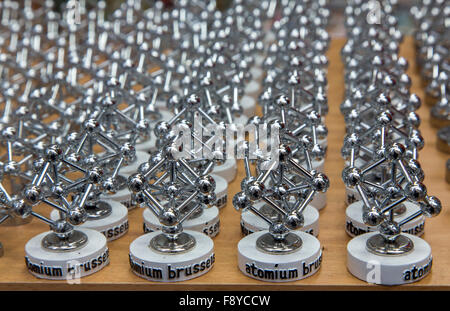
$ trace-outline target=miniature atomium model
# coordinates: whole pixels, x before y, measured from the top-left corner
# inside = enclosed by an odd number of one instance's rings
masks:
[[[34,151],[32,145],[28,140],[21,137],[22,132],[18,133],[15,127],[8,126],[1,131],[0,136],[0,144],[5,149],[5,153],[0,158],[1,175],[0,189],[1,195],[0,204],[6,208],[6,211],[11,211],[12,203],[19,198],[25,183],[31,180],[33,173],[32,163],[35,158],[36,148]],[[19,225],[27,223],[31,221],[31,217],[20,218],[14,213],[9,212],[1,213],[6,218],[2,218],[3,225]]]
[[[362,218],[365,226],[375,228],[377,232],[371,232],[359,235],[351,240],[347,246],[348,256],[347,267],[354,276],[367,282],[388,285],[401,284],[414,282],[426,276],[431,271],[432,258],[430,246],[423,240],[412,234],[402,232],[413,221],[424,216],[431,217],[438,215],[441,210],[441,203],[436,197],[428,195],[426,188],[422,181],[420,167],[413,161],[405,159],[405,147],[396,143],[384,147],[384,155],[377,161],[362,169],[351,166],[345,168],[342,175],[344,182],[347,186],[356,188],[362,199],[362,204],[349,206],[347,213],[348,218],[349,210],[356,209],[362,210]],[[388,183],[378,184],[364,179],[365,173],[387,162],[391,171]],[[376,273],[370,273],[373,261],[378,264]],[[399,217],[394,214],[401,214],[405,209],[408,214],[404,217]],[[405,178],[405,182],[400,181]]]
[[[91,113],[82,124],[80,130],[83,134],[71,133],[75,138],[79,137],[79,141],[71,147],[70,152],[82,153],[82,156],[88,157],[95,153],[104,158],[109,159],[115,157],[114,152],[118,152],[121,146],[127,144],[133,146],[133,151],[127,159],[121,163],[121,175],[126,178],[132,173],[136,171],[139,165],[147,159],[148,155],[145,151],[134,151],[136,144],[142,141],[148,141],[150,139],[151,129],[150,120],[145,117],[150,116],[145,112],[144,107],[143,98],[137,97],[136,102],[123,109],[119,109],[120,99],[107,95],[99,101]],[[152,115],[160,116],[156,112]],[[126,181],[122,178],[122,185]]]
[[[0,196],[0,225],[19,225],[30,222],[32,217],[28,217],[28,215],[20,215],[16,212],[16,208],[21,201],[20,198],[20,192],[17,188],[18,184],[13,181],[13,177],[21,177],[22,173],[26,176],[24,172],[21,171],[21,166],[32,158],[32,155],[24,158],[21,161],[15,162],[12,155],[12,145],[10,141],[7,145],[7,158],[5,163],[1,163],[2,171],[1,169]],[[2,131],[2,138],[7,138],[7,133],[11,134],[15,133],[13,128],[7,128]],[[4,252],[3,246],[0,242],[0,257],[3,256]],[[18,194],[11,195],[11,193],[16,193]],[[8,191],[8,187],[12,192]]]
[[[26,264],[29,271],[38,278],[61,280],[78,277],[83,277],[99,271],[109,263],[109,255],[106,236],[92,229],[77,227],[88,219],[88,214],[84,208],[94,187],[98,186],[102,181],[103,172],[100,167],[93,166],[82,168],[78,164],[72,163],[70,159],[64,155],[63,150],[57,145],[51,145],[46,148],[44,156],[34,162],[34,168],[36,172],[31,183],[26,186],[23,192],[23,199],[19,199],[14,202],[14,209],[17,214],[23,217],[31,215],[49,224],[52,231],[44,232],[32,238],[25,246]],[[59,216],[58,220],[51,220],[35,211],[42,203],[59,210]],[[86,186],[83,192],[71,192],[84,182]],[[77,173],[82,177],[69,177]]]
[[[389,142],[394,142],[399,143],[406,147],[405,156],[412,161],[418,160],[418,153],[424,146],[424,140],[420,132],[417,128],[418,122],[417,115],[414,113],[410,114],[411,119],[400,122],[396,122],[393,115],[390,110],[384,109],[383,108],[373,112],[372,117],[374,120],[371,125],[361,121],[357,121],[358,117],[358,113],[352,112],[348,114],[348,118],[353,120],[348,122],[350,132],[344,139],[344,144],[341,153],[348,166],[352,160],[354,165],[361,168],[379,160],[379,155]],[[346,187],[346,203],[349,204],[361,199],[356,189]],[[383,165],[369,172],[372,177],[372,181],[383,178],[385,169]],[[378,100],[379,104],[385,100]],[[379,99],[384,98],[382,95]]]
[[[181,281],[191,279],[207,273],[213,266],[215,261],[214,246],[212,239],[203,233],[191,230],[183,230],[183,225],[196,213],[205,213],[208,207],[216,201],[214,193],[215,186],[214,179],[208,175],[200,175],[183,159],[176,160],[177,147],[173,145],[168,145],[159,156],[152,157],[153,165],[145,174],[139,173],[130,176],[128,180],[129,189],[138,197],[139,204],[146,206],[158,219],[161,224],[161,230],[145,234],[131,243],[129,258],[132,271],[137,275],[148,280],[166,282]]]
[[[270,104],[270,111],[267,111],[262,118],[270,124],[277,124],[286,135],[297,137],[304,135],[309,135],[314,141],[314,145],[321,145],[316,149],[324,149],[321,155],[322,159],[327,147],[327,137],[328,131],[323,119],[319,113],[311,108],[313,108],[312,104],[307,107],[300,108],[295,105],[295,95],[287,96],[279,93],[272,101],[267,100],[266,102]],[[315,169],[323,171],[323,164],[314,163]]]
[[[310,170],[323,171],[324,169],[326,144],[327,127],[321,122],[321,117],[317,112],[313,111],[304,112],[290,106],[290,99],[284,95],[278,95],[274,101],[278,111],[278,115],[272,114],[267,126],[268,130],[277,129],[280,135],[280,141],[290,145],[292,149],[292,157]],[[326,192],[321,192],[316,195],[310,204],[319,210],[326,206]],[[263,120],[256,116],[250,119],[250,124],[258,125],[262,124]]]
[[[202,103],[202,107],[215,122],[225,121],[229,124],[244,124],[248,121],[248,117],[243,112],[243,108],[240,103],[240,97],[241,93],[239,86],[241,80],[238,74],[235,74],[231,77],[223,77],[222,79],[228,83],[221,89],[219,94],[214,77],[217,72],[207,71],[198,78],[198,92],[200,99],[200,103]]]
[[[220,209],[226,206],[228,193],[228,181],[224,178],[218,175],[210,173],[214,170],[215,164],[221,161],[216,158],[216,156],[223,157],[223,153],[213,151],[212,148],[205,143],[194,133],[190,132],[191,136],[187,144],[190,144],[190,150],[187,152],[185,160],[198,174],[208,174],[214,178],[216,186],[215,189],[215,194],[217,199],[214,205]],[[182,137],[178,136],[182,133],[171,130],[166,135],[161,141],[159,141],[161,150],[172,144]],[[144,173],[151,168],[154,163],[153,158],[163,157],[161,151],[153,153],[148,161],[140,165],[139,172]],[[190,128],[190,123],[183,120],[175,126],[179,129],[184,128],[185,130]],[[154,219],[153,227],[144,227],[144,231],[154,230],[154,226],[159,226],[157,219]],[[183,141],[183,148],[186,147]]]
[[[224,122],[217,123],[212,117],[213,111],[209,110],[205,111],[201,102],[200,97],[194,94],[190,95],[184,99],[184,105],[170,121],[160,121],[155,125],[154,132],[157,138],[157,147],[163,146],[167,144],[167,137],[174,138],[169,133],[173,132],[173,127],[181,123],[188,125],[190,127],[192,135],[201,140],[199,141],[194,138],[190,143],[203,145],[207,142],[202,140],[200,137],[209,138],[202,135],[203,129],[211,126],[215,129],[220,129],[223,135],[225,135],[224,126]],[[227,158],[222,154],[222,158],[215,157],[217,163],[215,163],[212,173],[221,176],[228,182],[233,181],[236,175],[237,169],[237,165],[235,157]]]
[[[298,57],[292,56],[289,62],[286,63],[284,67],[278,68],[274,68],[275,64],[271,64],[276,60],[267,59],[265,63],[267,68],[266,71],[266,76],[263,82],[264,87],[260,97],[263,108],[263,112],[265,116],[269,117],[272,110],[276,109],[269,100],[272,94],[276,96],[280,93],[288,92],[291,107],[303,112],[313,110],[318,112],[322,115],[326,115],[328,111],[328,106],[326,92],[327,81],[325,75],[321,70],[317,69],[312,72],[306,71]]]
[[[82,193],[88,191],[84,207],[87,213],[88,218],[81,226],[99,231],[105,235],[109,242],[121,237],[128,232],[128,214],[127,205],[131,199],[131,195],[128,190],[126,184],[127,175],[121,175],[122,168],[136,160],[136,152],[133,145],[127,142],[122,143],[116,142],[114,137],[110,132],[102,130],[103,126],[97,119],[88,119],[84,124],[83,132],[78,135],[74,133],[69,137],[69,146],[66,151],[66,158],[72,163],[82,167],[100,167],[104,173],[101,179],[97,185],[92,185],[88,179],[80,180],[74,189],[72,186],[72,191]],[[54,220],[58,219],[58,210],[53,210],[51,217]]]
[[[223,207],[227,200],[228,182],[219,176],[211,174],[215,185],[214,194],[215,202],[210,203],[211,207],[206,209],[199,209],[184,222],[183,227],[188,230],[192,230],[202,232],[211,237],[215,237],[220,232],[219,208]],[[194,173],[199,176],[209,174],[214,165],[214,159],[209,160],[205,158],[195,157],[192,159],[180,155],[180,162],[181,158],[185,166],[178,162],[174,162],[174,165],[165,164],[161,169],[146,178],[150,179],[157,179],[158,186],[162,187],[173,182],[170,176],[175,176],[179,179],[177,187],[181,189],[184,187],[191,187],[193,183],[191,175]],[[145,209],[143,213],[144,223],[144,232],[151,232],[161,230],[161,223],[157,216],[153,214],[150,210]],[[161,159],[165,159],[164,150],[154,154],[147,163],[142,164],[139,168],[139,173],[146,175],[148,171],[152,170],[154,165]],[[156,197],[162,201],[167,201],[167,197],[164,196],[164,192],[160,193],[155,193]],[[175,143],[168,143],[161,149],[174,148]],[[190,167],[187,170],[186,166]]]
[[[246,164],[247,176],[242,183],[243,191],[236,194],[233,199],[233,205],[240,212],[250,211],[265,221],[269,226],[268,230],[259,231],[248,235],[241,240],[238,245],[238,265],[241,272],[250,277],[271,282],[280,282],[298,280],[311,276],[320,268],[322,260],[322,252],[320,242],[312,235],[298,230],[304,226],[306,218],[304,213],[316,193],[326,191],[329,186],[328,178],[322,173],[312,170],[307,170],[292,158],[291,149],[287,144],[280,144],[275,153],[276,155],[260,164],[258,177],[252,177]],[[282,176],[282,171],[289,168],[294,169],[303,181],[297,184],[292,184]],[[272,174],[283,181],[272,186],[266,182]],[[257,203],[265,203],[263,210],[256,208]],[[270,213],[264,212],[264,210],[273,209]]]
[[[348,160],[346,162],[348,166],[342,173],[342,177],[346,186],[346,199],[349,205],[346,210],[346,231],[351,237],[364,233],[375,231],[375,227],[367,226],[363,220],[363,216],[366,206],[361,195],[363,190],[368,191],[372,196],[382,195],[409,185],[411,177],[418,182],[423,182],[424,174],[419,162],[408,154],[404,145],[396,142],[390,144],[388,133],[387,123],[390,119],[388,113],[384,112],[378,116],[381,131],[378,143],[374,143],[372,148],[362,148],[360,136],[353,134],[347,136],[344,143],[343,154]],[[395,208],[392,214],[396,221],[400,222],[420,210],[419,206],[409,202],[404,202]],[[403,226],[402,231],[420,236],[424,233],[425,217],[421,216],[411,220]],[[360,183],[356,186],[351,184],[348,179],[352,172],[354,168],[361,178]],[[423,139],[419,137],[412,138],[410,145],[420,141],[419,145],[423,146]],[[391,158],[389,152],[400,153],[398,159]],[[363,135],[373,135],[374,130],[369,130]],[[366,154],[366,158],[360,156]],[[405,173],[411,174],[406,177]]]
[[[271,169],[264,184],[265,188],[272,189],[267,193],[273,193],[276,197],[274,202],[282,205],[287,204],[286,210],[292,209],[297,198],[307,195],[309,189],[308,180],[304,179],[292,165],[279,165],[275,168]],[[249,209],[241,212],[241,229],[243,234],[246,235],[256,232],[269,229],[269,225],[265,219],[261,219],[259,215],[252,213]],[[313,200],[311,200],[306,207],[302,210],[303,224],[299,230],[318,236],[319,232],[319,213],[316,208],[312,204]],[[257,202],[252,206],[267,217],[273,222],[277,222],[282,221],[283,214],[281,214],[269,204],[261,200],[261,202]],[[242,147],[247,149],[244,161],[245,170],[247,174],[241,185],[244,187],[248,181],[255,179],[250,175],[251,169],[251,161],[247,142]],[[257,172],[262,173],[266,171],[257,169],[266,161],[262,156],[256,162]],[[298,161],[292,157],[292,151],[289,150],[291,159],[298,165]],[[307,166],[305,171],[312,171],[312,168]],[[287,145],[281,145],[282,148]]]
[[[211,203],[211,207],[206,209],[200,209],[189,217],[184,223],[183,226],[186,230],[191,230],[205,233],[212,238],[216,236],[220,231],[219,209],[225,206],[227,199],[228,184],[224,179],[216,175],[212,174],[208,176],[213,178],[215,185],[214,193],[215,197],[215,201]],[[161,185],[167,184],[168,178],[172,173],[180,177],[183,184],[180,187],[184,185],[188,186],[193,184],[187,180],[190,175],[183,166],[178,165],[169,169],[165,175],[161,172],[164,175],[158,179]],[[162,225],[159,220],[148,208],[143,211],[144,226],[143,227],[145,233],[160,230],[162,229]],[[211,169],[203,169],[198,167],[198,161],[192,160],[194,161],[185,160],[186,164],[199,175],[205,175]],[[149,163],[155,163],[155,159],[158,159],[162,157],[162,153],[154,155],[150,160]],[[148,163],[147,163],[140,167],[140,172],[145,174]],[[165,198],[162,194],[157,196],[160,200],[165,200]],[[173,168],[175,172],[170,172]]]

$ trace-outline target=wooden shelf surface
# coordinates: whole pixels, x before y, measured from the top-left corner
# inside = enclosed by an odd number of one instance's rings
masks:
[[[331,185],[327,194],[328,200],[327,207],[320,212],[320,230],[319,239],[323,247],[323,260],[321,269],[313,276],[304,280],[280,284],[263,282],[246,277],[237,268],[237,244],[241,237],[239,219],[241,215],[232,207],[231,200],[234,194],[240,190],[239,185],[244,173],[241,160],[237,177],[234,182],[229,185],[228,204],[221,212],[221,232],[214,240],[215,244],[216,260],[214,268],[204,276],[188,281],[177,283],[163,283],[149,282],[134,275],[129,268],[128,251],[130,243],[142,233],[142,209],[131,210],[129,216],[130,232],[120,239],[109,243],[110,253],[110,264],[98,273],[81,279],[80,284],[72,285],[62,281],[48,281],[35,278],[27,271],[24,261],[24,245],[32,237],[48,229],[47,225],[35,219],[28,225],[16,227],[0,226],[0,241],[4,244],[5,255],[0,258],[0,290],[278,290],[304,290],[393,289],[397,290],[418,289],[450,289],[450,217],[447,203],[450,199],[450,186],[445,183],[445,163],[448,156],[436,150],[436,130],[429,125],[429,107],[422,107],[419,111],[422,121],[421,129],[427,145],[421,152],[419,158],[426,175],[425,183],[430,194],[438,195],[443,204],[443,211],[437,218],[427,220],[423,238],[432,246],[433,256],[433,266],[431,274],[419,282],[413,284],[391,287],[370,285],[355,278],[346,270],[346,245],[350,239],[344,231],[346,205],[344,203],[345,190],[341,177],[343,162],[340,153],[344,135],[344,120],[338,109],[344,94],[343,67],[339,53],[345,41],[344,37],[332,40],[328,56],[330,65],[328,75],[329,89],[328,96],[330,113],[325,120],[329,130],[328,143],[328,150],[324,172],[330,177]],[[412,91],[424,99],[424,94],[420,79],[415,70],[413,41],[411,37],[406,37],[399,53],[410,61],[409,74],[413,83]]]

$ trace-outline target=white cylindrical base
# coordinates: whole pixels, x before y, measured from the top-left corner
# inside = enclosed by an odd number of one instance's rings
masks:
[[[270,254],[260,251],[256,246],[257,239],[269,231],[261,231],[249,235],[240,240],[238,244],[238,266],[242,273],[249,277],[260,280],[270,282],[283,282],[299,280],[309,277],[318,271],[321,265],[322,259],[322,252],[319,240],[312,235],[299,231],[293,231],[292,233],[297,234],[302,239],[303,245],[297,250],[288,254]]]
[[[243,110],[243,114],[249,118],[255,115],[256,104],[256,100],[252,97],[247,95],[244,95],[241,100],[241,106]]]
[[[156,151],[156,138],[153,132],[149,139],[143,142],[139,143],[137,143],[135,147],[136,149],[136,150],[145,152],[148,154]]]
[[[106,239],[103,235],[96,231],[82,228],[75,229],[81,231],[87,235],[88,240],[82,248],[73,251],[61,252],[56,252],[48,250],[42,247],[42,240],[50,231],[39,234],[28,241],[25,247],[25,259],[27,268],[30,273],[39,278],[54,280],[74,280],[94,273],[99,271],[109,263],[109,252]]]
[[[253,80],[259,81],[263,76],[263,71],[261,67],[259,66],[253,66],[250,70],[250,72],[252,75]]]
[[[319,210],[323,209],[326,205],[327,201],[327,193],[325,192],[318,192],[314,197],[314,198],[310,203],[310,205],[314,207],[318,210]]]
[[[276,35],[273,31],[269,30],[271,31],[266,32],[266,34],[264,38],[264,42],[267,44],[269,44],[276,40],[277,39]]]
[[[366,233],[371,232],[377,231],[376,227],[366,225],[363,220],[363,204],[362,200],[349,205],[346,210],[346,220],[345,229],[348,235],[352,237]],[[416,218],[401,227],[403,233],[407,233],[418,236],[421,236],[424,232],[425,222],[425,218],[422,214],[422,216]],[[402,204],[407,208],[404,214],[393,217],[395,221],[399,222],[417,212],[421,209],[415,204],[410,202],[406,202]]]
[[[321,159],[323,160],[316,161],[312,161],[312,165],[313,169],[320,172],[324,172],[324,169],[325,159]]]
[[[269,228],[269,225],[262,219],[254,214],[250,211],[245,211],[241,213],[241,230],[244,235],[248,235],[252,233],[270,229]],[[304,226],[299,230],[311,234],[314,236],[318,236],[319,232],[319,213],[316,208],[309,205],[305,208],[303,213],[304,221]],[[254,206],[259,210],[266,203],[258,203]]]
[[[118,191],[114,194],[106,194],[102,195],[101,199],[104,200],[110,200],[121,203],[123,205],[129,209],[129,210],[135,208],[135,206],[131,206],[130,203],[131,197],[131,193],[128,189],[127,187]]]
[[[92,229],[101,233],[107,238],[108,242],[115,240],[121,237],[127,233],[129,228],[128,215],[128,209],[121,203],[110,200],[102,200],[111,205],[112,209],[111,214],[103,218],[99,219],[88,219],[86,222],[76,228],[85,228]],[[59,213],[56,209],[51,212],[51,219],[55,220],[59,219]]]
[[[369,238],[378,233],[366,233],[352,239],[347,246],[347,269],[357,278],[370,283],[386,285],[397,285],[410,283],[418,281],[428,275],[431,270],[432,264],[432,259],[431,248],[426,241],[413,235],[403,234],[413,241],[414,245],[414,249],[407,254],[395,256],[383,256],[374,254],[368,251],[366,247],[366,243]]]
[[[265,56],[261,54],[259,54],[255,55],[255,59],[254,57],[255,63],[256,65],[260,66],[264,63],[265,59]]]
[[[227,158],[223,164],[214,166],[212,173],[216,175],[218,175],[222,177],[229,183],[235,179],[237,171],[237,164],[236,159],[232,158],[228,159]]]
[[[191,219],[186,220],[183,224],[184,229],[203,233],[207,235],[212,238],[216,236],[220,231],[220,224],[219,211],[217,207],[214,206],[203,210],[203,213],[199,217]],[[152,232],[161,230],[161,225],[158,219],[149,209],[145,209],[143,213],[143,217],[144,221],[143,227],[144,233]]]
[[[220,209],[226,206],[227,202],[228,188],[228,182],[222,177],[218,175],[213,174],[209,175],[215,180],[216,185],[215,192],[217,200],[216,203],[216,207]]]
[[[207,236],[198,232],[186,230],[184,231],[193,236],[196,240],[196,245],[190,250],[186,252],[172,255],[160,253],[154,250],[149,246],[151,239],[161,233],[160,231],[149,233],[139,237],[130,244],[130,249],[129,260],[132,271],[138,276],[151,281],[169,282],[184,281],[198,277],[210,271],[215,262],[214,245],[213,241]]]
[[[356,189],[352,188],[350,188],[346,186],[346,193],[345,202],[348,206],[349,205],[356,202],[361,201],[361,197]]]
[[[257,94],[260,89],[260,86],[258,82],[254,80],[252,80],[248,83],[247,83],[244,89],[245,94],[252,96],[258,95]]]

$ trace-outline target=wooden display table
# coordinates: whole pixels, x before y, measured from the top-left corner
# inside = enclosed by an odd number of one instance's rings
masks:
[[[328,99],[330,112],[325,120],[329,130],[328,149],[325,170],[331,181],[327,207],[320,212],[320,231],[319,238],[323,247],[323,261],[321,270],[312,277],[300,281],[280,284],[268,283],[246,277],[237,268],[237,244],[241,237],[239,214],[232,206],[231,200],[234,194],[240,190],[240,182],[244,174],[241,159],[237,179],[229,186],[228,204],[221,212],[221,232],[215,239],[216,264],[211,272],[199,278],[181,283],[153,283],[144,280],[131,273],[128,258],[129,244],[142,233],[142,208],[129,212],[130,232],[120,239],[109,243],[111,264],[98,273],[81,279],[80,284],[72,285],[62,281],[46,281],[34,278],[27,270],[24,261],[24,245],[32,237],[41,232],[48,230],[48,226],[35,219],[28,225],[17,227],[0,227],[0,241],[4,244],[5,256],[0,258],[0,290],[203,290],[335,290],[358,289],[450,289],[450,216],[446,205],[450,200],[450,186],[445,183],[445,163],[448,156],[436,150],[436,130],[431,127],[429,121],[429,107],[422,107],[419,111],[422,121],[421,130],[427,144],[420,154],[420,162],[426,174],[425,183],[430,194],[438,196],[443,204],[443,211],[437,218],[427,220],[424,238],[432,247],[434,259],[432,272],[429,276],[417,283],[394,287],[387,287],[371,285],[354,278],[346,269],[346,245],[350,239],[344,231],[345,211],[344,197],[346,192],[340,175],[344,164],[340,154],[344,133],[344,121],[339,109],[344,94],[343,65],[340,59],[340,51],[345,41],[343,38],[333,40],[328,55],[330,65],[328,74],[329,90]],[[413,39],[408,36],[401,48],[401,55],[407,58],[410,62],[409,74],[413,83],[412,92],[417,93],[423,100],[424,96],[420,78],[415,72]]]

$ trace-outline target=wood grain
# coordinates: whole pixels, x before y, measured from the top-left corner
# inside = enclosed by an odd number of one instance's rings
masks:
[[[36,220],[26,226],[14,227],[0,227],[0,237],[5,249],[5,255],[0,260],[0,290],[234,290],[304,290],[393,289],[397,290],[416,289],[450,289],[450,249],[448,245],[450,234],[450,224],[447,203],[450,199],[449,185],[445,183],[445,162],[448,156],[436,150],[436,130],[429,125],[429,107],[422,107],[419,111],[422,121],[421,129],[427,144],[420,154],[420,161],[426,174],[425,182],[430,193],[439,196],[444,206],[441,215],[434,219],[427,220],[424,238],[431,244],[434,258],[432,272],[428,277],[415,284],[392,287],[370,285],[353,277],[346,269],[346,245],[349,239],[344,230],[345,193],[343,184],[340,177],[343,166],[340,151],[344,134],[344,121],[339,111],[339,105],[344,97],[343,68],[339,53],[345,39],[334,39],[328,54],[330,64],[328,73],[329,89],[328,95],[330,111],[325,121],[329,129],[328,148],[325,170],[331,181],[327,207],[320,212],[320,233],[319,238],[324,248],[322,268],[313,276],[304,280],[281,284],[267,283],[249,278],[240,273],[237,266],[237,244],[241,237],[239,222],[239,213],[233,209],[231,202],[232,197],[239,189],[239,183],[243,176],[243,168],[241,162],[236,180],[230,184],[228,205],[221,211],[221,232],[215,239],[216,262],[214,268],[207,274],[196,279],[180,283],[152,283],[135,276],[130,270],[128,260],[128,248],[130,243],[142,233],[142,210],[134,210],[129,213],[130,232],[122,238],[109,244],[111,264],[98,273],[81,279],[81,284],[71,285],[63,281],[46,281],[35,278],[27,272],[24,262],[24,244],[33,236],[48,229],[46,225]],[[410,61],[409,73],[413,83],[413,91],[423,99],[424,93],[414,65],[414,51],[412,38],[406,37],[399,53]]]

